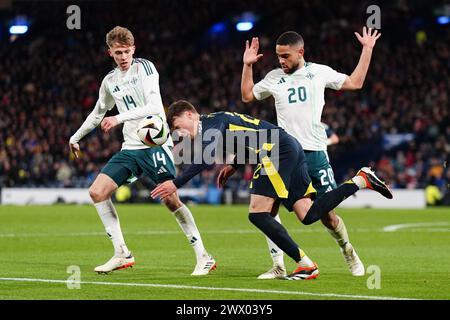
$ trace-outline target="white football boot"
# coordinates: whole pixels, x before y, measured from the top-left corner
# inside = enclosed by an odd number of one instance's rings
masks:
[[[257,279],[263,280],[276,279],[284,279],[286,276],[287,275],[286,270],[284,266],[276,265],[274,265],[271,269],[264,273],[258,276]]]
[[[114,256],[108,261],[104,264],[96,267],[94,271],[98,273],[109,273],[115,270],[125,269],[131,267],[135,264],[135,259],[131,254],[127,257]]]
[[[341,251],[347,264],[349,269],[353,276],[364,276],[365,272],[365,269],[363,264],[356,252],[350,243],[347,243],[344,249],[341,248]]]
[[[191,274],[193,276],[199,276],[206,275],[210,272],[216,269],[217,265],[215,259],[208,255],[206,255],[206,256],[198,261],[194,270]]]

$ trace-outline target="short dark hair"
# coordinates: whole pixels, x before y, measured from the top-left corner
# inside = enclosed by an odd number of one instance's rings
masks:
[[[301,35],[294,31],[287,31],[280,35],[276,43],[278,45],[299,45],[303,46],[304,44],[303,38]]]
[[[179,116],[184,113],[184,112],[189,111],[196,113],[198,113],[195,107],[189,102],[185,100],[178,100],[171,104],[168,109],[167,115],[167,119],[168,125],[172,128],[174,118]]]

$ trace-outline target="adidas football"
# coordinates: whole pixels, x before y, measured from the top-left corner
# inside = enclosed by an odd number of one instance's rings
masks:
[[[137,134],[141,141],[146,145],[151,147],[163,145],[168,139],[170,134],[170,131],[166,121],[161,117],[157,115],[150,115],[143,119],[138,125]]]

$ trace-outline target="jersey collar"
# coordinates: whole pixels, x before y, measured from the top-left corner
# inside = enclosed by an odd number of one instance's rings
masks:
[[[310,63],[305,61],[304,60],[304,65],[300,68],[295,71],[292,75],[298,73],[296,72],[300,73],[303,72]]]

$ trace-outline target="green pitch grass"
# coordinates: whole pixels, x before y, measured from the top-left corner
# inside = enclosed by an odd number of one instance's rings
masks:
[[[105,275],[98,275],[92,271],[94,267],[107,261],[113,255],[112,247],[93,206],[57,205],[54,206],[0,207],[0,295],[0,299],[266,299],[358,299],[367,297],[429,299],[450,299],[450,208],[419,210],[353,210],[341,209],[337,212],[344,218],[353,244],[366,267],[372,266],[372,272],[363,277],[351,276],[335,243],[320,222],[310,226],[302,226],[292,214],[282,211],[281,218],[293,237],[311,258],[318,263],[321,273],[318,279],[309,281],[256,280],[256,276],[272,267],[265,239],[248,220],[246,206],[195,206],[191,207],[207,248],[217,261],[218,269],[204,277],[190,277],[195,264],[194,253],[173,217],[164,207],[157,205],[117,205],[127,244],[136,257],[136,267]],[[79,266],[81,273],[80,289],[68,289],[66,281],[71,275],[67,270],[69,266]],[[380,269],[380,289],[369,289],[367,284],[376,285],[373,270]],[[384,232],[384,226],[409,224],[395,231]],[[292,271],[296,265],[286,256],[287,269]],[[54,283],[36,280],[61,280]],[[18,281],[25,278],[30,281]]]

